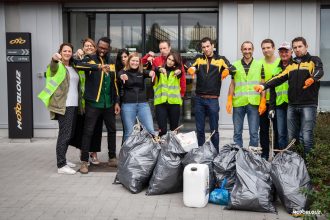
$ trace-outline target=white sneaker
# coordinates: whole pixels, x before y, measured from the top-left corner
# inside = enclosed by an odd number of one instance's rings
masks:
[[[72,175],[76,173],[76,171],[71,168],[67,165],[64,166],[60,168],[58,168],[58,173],[61,174],[67,174]]]
[[[67,160],[66,163],[70,168],[75,168],[76,166],[77,165]]]

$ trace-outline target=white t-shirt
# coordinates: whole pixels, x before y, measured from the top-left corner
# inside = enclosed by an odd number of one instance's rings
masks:
[[[78,90],[79,78],[78,74],[73,67],[66,66],[67,71],[68,69],[70,79],[69,86],[69,88],[66,101],[66,107],[73,106],[78,106]]]

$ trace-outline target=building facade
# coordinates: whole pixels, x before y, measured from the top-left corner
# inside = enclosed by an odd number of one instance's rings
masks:
[[[306,38],[309,46],[309,53],[319,55],[323,61],[325,72],[321,86],[319,101],[319,110],[330,111],[330,77],[328,73],[330,66],[330,3],[326,1],[193,1],[172,1],[166,2],[140,1],[111,1],[98,2],[71,1],[25,2],[20,1],[14,2],[10,1],[0,2],[0,57],[0,87],[3,91],[0,95],[0,128],[8,129],[7,84],[6,49],[6,32],[30,32],[32,37],[32,56],[33,116],[35,129],[56,128],[58,123],[49,120],[49,114],[41,102],[37,98],[37,94],[44,88],[44,79],[43,74],[52,54],[57,51],[60,44],[64,41],[73,43],[76,50],[81,46],[81,40],[88,36],[97,39],[103,36],[109,36],[112,41],[111,56],[115,55],[118,49],[124,48],[144,54],[151,50],[157,52],[158,42],[162,39],[169,39],[172,43],[172,48],[178,51],[188,60],[200,51],[198,41],[203,37],[208,36],[216,40],[217,52],[225,56],[232,62],[241,58],[240,47],[241,43],[246,40],[251,40],[255,46],[254,58],[262,58],[260,43],[264,38],[272,38],[277,46],[284,41],[290,41],[297,36],[302,36]],[[226,114],[225,107],[230,79],[226,79],[223,84],[220,99],[220,128],[232,128],[231,115]],[[192,99],[194,88],[194,81],[188,77],[188,92],[183,111],[183,123],[193,121],[193,103]]]

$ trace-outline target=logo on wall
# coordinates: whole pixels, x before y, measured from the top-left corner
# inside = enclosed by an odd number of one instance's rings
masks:
[[[16,96],[16,107],[15,105],[14,110],[16,115],[17,123],[17,128],[21,130],[22,130],[22,102],[21,97],[22,93],[21,82],[21,71],[17,70],[16,71],[16,91],[17,89]]]
[[[21,45],[25,43],[27,41],[21,37],[14,39],[9,41],[9,44],[13,45],[16,44],[20,44]]]
[[[6,49],[7,73],[8,105],[8,128],[9,138],[29,138],[33,137],[33,107],[32,84],[32,68],[31,37],[31,33],[13,32],[8,32],[6,35]]]

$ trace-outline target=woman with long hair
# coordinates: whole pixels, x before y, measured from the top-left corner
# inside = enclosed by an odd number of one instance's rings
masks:
[[[59,130],[56,147],[56,152],[58,173],[63,174],[74,174],[77,172],[71,168],[76,167],[76,165],[66,160],[66,154],[71,136],[73,135],[75,128],[75,123],[78,110],[80,93],[79,80],[79,76],[73,65],[73,61],[72,57],[73,53],[73,46],[67,42],[60,45],[58,52],[54,54],[46,73],[46,87],[38,96],[46,105],[51,115],[51,119],[55,119],[58,120]]]
[[[180,115],[180,110],[182,103],[182,99],[180,93],[180,78],[182,74],[181,71],[181,55],[175,52],[171,52],[167,55],[165,64],[161,67],[156,69],[156,76],[154,84],[154,102],[156,115],[156,119],[158,124],[159,130],[159,137],[167,133],[167,122],[169,119],[170,130],[174,130],[178,127],[179,123]]]
[[[131,53],[128,57],[125,68],[119,72],[119,76],[123,84],[123,88],[124,92],[123,94],[122,101],[121,116],[123,121],[124,126],[124,141],[129,137],[133,130],[133,127],[137,117],[148,132],[154,136],[154,131],[152,115],[150,109],[149,104],[147,103],[145,87],[144,79],[147,77],[154,77],[155,73],[154,71],[144,71],[140,57],[138,53]]]
[[[97,165],[101,162],[98,160],[97,153],[101,151],[102,130],[103,128],[103,117],[99,115],[94,131],[91,142],[90,149],[90,163]],[[76,54],[74,55],[75,59],[84,60],[84,59],[89,60],[89,56],[96,54],[96,45],[94,41],[90,38],[85,38],[83,41],[83,48],[77,50]],[[76,126],[76,130],[75,134],[70,143],[72,145],[80,149],[81,149],[83,130],[84,125],[84,121],[85,115],[78,115]],[[82,82],[80,86],[82,91],[82,96],[84,95],[85,87],[85,71],[81,70],[77,71],[82,79]],[[81,105],[85,108],[85,101],[82,97],[81,101]]]

